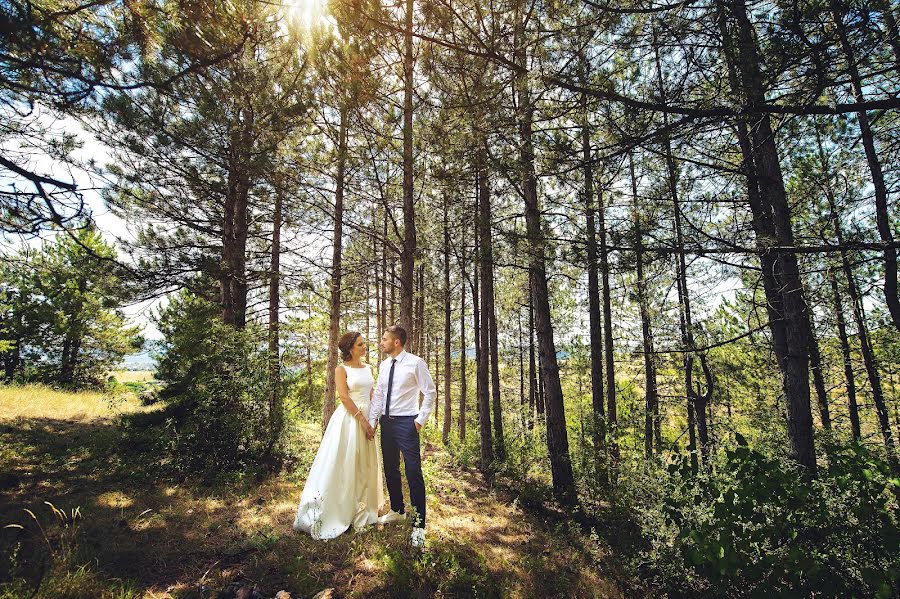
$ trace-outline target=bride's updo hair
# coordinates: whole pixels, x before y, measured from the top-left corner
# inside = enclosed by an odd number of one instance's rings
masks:
[[[361,332],[351,331],[342,335],[338,342],[338,347],[341,353],[341,358],[343,361],[347,361],[351,359],[351,349],[355,344],[357,339],[361,336]]]

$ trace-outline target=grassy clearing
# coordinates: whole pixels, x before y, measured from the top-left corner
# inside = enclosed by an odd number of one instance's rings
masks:
[[[428,550],[420,555],[410,548],[408,523],[347,533],[333,541],[319,542],[290,529],[302,485],[319,440],[317,424],[294,420],[291,432],[300,457],[284,475],[259,478],[239,473],[203,480],[177,475],[166,458],[165,412],[149,410],[132,401],[113,408],[98,394],[66,394],[30,388],[29,409],[19,408],[11,418],[13,389],[0,389],[0,525],[17,524],[25,528],[0,529],[0,599],[27,596],[40,580],[40,597],[192,598],[211,597],[236,582],[257,586],[266,597],[284,588],[295,597],[308,597],[329,587],[340,597],[604,597],[620,595],[613,583],[599,575],[591,552],[604,550],[565,527],[548,525],[488,488],[478,474],[459,467],[426,435],[425,479],[429,494]]]
[[[117,381],[121,383],[140,382],[150,382],[155,380],[153,371],[143,370],[119,370],[110,372],[110,375],[115,377]]]
[[[111,398],[101,393],[89,391],[72,392],[59,390],[40,384],[28,384],[26,385],[0,385],[0,421],[14,421],[20,419],[48,419],[75,422],[87,422],[100,419],[110,419],[125,414],[147,411],[135,397],[128,395],[121,397]]]

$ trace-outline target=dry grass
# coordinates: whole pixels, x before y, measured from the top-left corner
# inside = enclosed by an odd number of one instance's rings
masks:
[[[115,371],[111,371],[109,374],[115,377],[117,381],[121,383],[136,382],[149,382],[155,380],[153,371],[143,370],[117,370]]]
[[[148,410],[132,395],[114,399],[105,396],[101,393],[88,391],[71,392],[54,389],[45,385],[35,384],[25,385],[0,385],[0,421],[14,421],[18,419],[38,418],[79,422],[88,422],[93,420],[109,418],[124,414]]]
[[[346,533],[333,541],[319,542],[290,530],[295,508],[319,438],[317,423],[299,423],[293,428],[301,458],[289,474],[250,480],[237,475],[216,482],[198,480],[171,472],[158,442],[166,436],[135,400],[113,407],[98,393],[59,393],[42,386],[0,388],[0,524],[28,521],[24,508],[32,509],[49,529],[54,519],[42,501],[49,500],[65,512],[80,507],[76,551],[67,553],[75,561],[56,568],[42,586],[41,597],[148,597],[178,599],[209,597],[236,580],[253,581],[270,596],[280,589],[288,589],[294,597],[308,597],[323,589],[333,588],[337,597],[449,597],[460,596],[535,597],[621,597],[615,585],[596,571],[596,563],[572,533],[555,529],[491,490],[478,473],[458,468],[439,445],[425,442],[425,468],[429,515],[428,551],[420,555],[409,547],[409,523]],[[114,418],[124,413],[136,414],[129,425]]]

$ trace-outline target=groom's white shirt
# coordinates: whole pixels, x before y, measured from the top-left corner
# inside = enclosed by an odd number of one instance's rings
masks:
[[[437,394],[436,388],[427,366],[423,359],[404,350],[397,355],[391,394],[390,416],[418,416],[414,421],[423,427],[432,410]],[[379,365],[379,373],[370,408],[369,421],[373,428],[384,411],[391,363],[394,358],[388,357]],[[420,391],[425,395],[420,409],[418,405],[418,397]]]

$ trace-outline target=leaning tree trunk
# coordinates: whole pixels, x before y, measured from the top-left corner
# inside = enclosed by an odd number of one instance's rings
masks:
[[[569,453],[563,396],[554,336],[552,327],[545,257],[545,244],[537,193],[537,180],[535,172],[532,128],[534,107],[531,102],[527,71],[516,73],[516,89],[518,104],[516,113],[519,132],[520,154],[519,164],[525,203],[526,234],[530,252],[531,291],[534,303],[535,321],[541,365],[541,373],[545,388],[545,400],[548,452],[550,459],[554,493],[562,505],[573,506],[577,501],[573,470]],[[527,70],[524,33],[524,14],[519,7],[515,38],[516,42],[516,62]]]
[[[415,259],[417,246],[413,178],[413,85],[413,22],[414,0],[405,0],[404,50],[403,151],[403,214],[404,228],[400,261],[401,265],[400,286],[400,326],[405,329],[411,342],[417,338],[414,328],[413,299],[414,295]],[[408,348],[414,352],[420,349],[414,346]]]
[[[332,250],[331,289],[329,313],[330,317],[328,352],[327,356],[325,394],[323,403],[322,430],[324,431],[334,411],[336,394],[335,371],[337,364],[337,347],[340,331],[342,268],[342,249],[343,207],[346,163],[348,114],[346,108],[342,108],[340,114],[335,197]]]
[[[818,342],[813,326],[810,313],[809,319],[810,345],[810,368],[812,372],[815,392],[819,406],[820,416],[823,428],[827,431],[830,431],[832,427],[827,393],[822,366],[822,360]]]
[[[872,398],[875,405],[880,428],[888,457],[895,471],[900,469],[895,447],[877,359],[872,348],[865,316],[863,309],[862,300],[850,260],[848,252],[845,248],[845,242],[841,225],[833,198],[829,196],[830,208],[830,217],[836,241],[840,248],[841,262],[847,284],[863,360],[872,391]]]
[[[875,0],[875,6],[879,9],[885,24],[885,34],[892,49],[894,58],[894,69],[896,74],[900,76],[900,31],[898,28],[897,18],[894,13],[890,3],[886,0]]]
[[[875,207],[876,225],[880,238],[886,245],[883,252],[884,274],[884,296],[894,326],[900,330],[900,298],[898,298],[898,275],[897,250],[892,245],[894,240],[892,230],[886,185],[880,160],[877,153],[868,113],[864,110],[858,110],[857,117],[867,162],[871,175],[875,196]],[[855,101],[862,104],[865,100],[862,80],[857,65],[855,52],[849,37],[844,19],[846,10],[840,0],[830,0],[830,10],[847,64],[847,69],[850,79]]]

